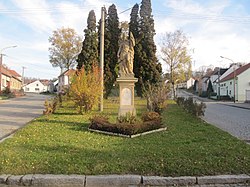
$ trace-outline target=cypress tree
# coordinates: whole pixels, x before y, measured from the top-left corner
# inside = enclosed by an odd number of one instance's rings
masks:
[[[116,7],[113,3],[109,8],[108,11],[108,15],[105,21],[106,22],[105,27],[104,51],[104,81],[105,93],[104,97],[107,98],[110,94],[113,87],[114,82],[115,82],[118,75],[118,64],[117,53],[119,48],[118,43],[119,38],[120,34],[119,24],[119,20]]]
[[[135,77],[140,77],[141,73],[140,72],[141,64],[139,59],[139,55],[141,48],[141,46],[139,42],[140,40],[139,23],[139,5],[137,4],[135,4],[132,9],[131,11],[130,18],[129,27],[129,31],[132,32],[135,39],[136,43],[134,47],[134,67],[133,71],[135,75]],[[136,84],[135,87],[139,96],[141,96],[140,88],[141,84]]]
[[[82,68],[82,65],[86,71],[89,71],[92,67],[93,65],[97,65],[98,63],[98,34],[96,31],[96,18],[94,10],[91,10],[89,13],[87,21],[87,28],[84,30],[85,36],[82,47],[82,51],[81,52],[78,56],[77,62],[78,62],[77,68],[80,69]]]
[[[143,88],[147,89],[148,82],[149,84],[153,84],[157,83],[161,80],[161,76],[162,70],[161,65],[158,61],[156,55],[156,46],[154,42],[155,29],[154,28],[154,20],[152,15],[151,0],[142,0],[140,11],[139,30],[141,39],[138,42],[138,47],[137,51],[138,59],[135,59],[139,62],[135,63],[136,68],[138,68],[137,73],[138,82],[135,87],[137,92],[138,96],[142,96],[143,90]]]

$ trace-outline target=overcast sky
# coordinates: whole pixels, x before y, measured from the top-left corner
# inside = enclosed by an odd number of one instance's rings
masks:
[[[0,0],[0,50],[8,46],[17,45],[16,48],[7,49],[2,52],[7,55],[3,60],[4,64],[22,74],[22,66],[26,67],[25,72],[25,77],[46,78],[50,79],[58,76],[60,68],[53,68],[49,62],[49,54],[48,49],[50,45],[47,39],[52,35],[52,31],[62,27],[70,27],[75,29],[79,35],[83,35],[83,31],[86,26],[88,12],[94,9],[98,20],[100,19],[100,11],[102,6],[108,7],[113,3],[116,5],[119,13],[131,7],[136,3],[140,3],[142,0],[56,0]],[[220,56],[224,56],[229,58],[236,62],[250,62],[250,0],[151,0],[155,22],[156,35],[155,40],[158,51],[160,51],[160,42],[163,34],[167,32],[173,32],[178,29],[182,29],[189,39],[190,47],[194,49],[193,60],[193,69],[197,69],[203,65],[209,65],[225,67],[229,65],[230,61],[225,59],[221,59]],[[129,21],[130,10],[119,15],[120,21]],[[165,71],[167,67],[163,64]],[[159,59],[160,61],[160,56],[158,52]]]

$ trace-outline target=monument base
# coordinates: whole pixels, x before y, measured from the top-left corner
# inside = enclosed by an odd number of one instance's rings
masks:
[[[134,106],[134,88],[135,84],[138,80],[138,79],[131,76],[125,77],[127,76],[124,76],[117,78],[117,80],[116,80],[119,85],[119,90],[120,104],[118,116],[126,116],[127,113],[131,113],[130,114],[135,116],[136,114],[136,110]]]

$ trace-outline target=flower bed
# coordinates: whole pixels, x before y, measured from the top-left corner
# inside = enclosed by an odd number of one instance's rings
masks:
[[[91,119],[91,123],[89,127],[90,130],[96,130],[99,132],[104,131],[102,132],[107,132],[115,134],[120,134],[128,136],[139,134],[150,131],[163,128],[166,129],[161,122],[161,118],[159,114],[154,112],[148,112],[142,116],[142,121],[134,121],[133,119],[133,123],[128,123],[130,122],[129,118],[126,122],[126,120],[119,120],[118,119],[116,123],[110,123],[107,117],[100,116],[96,116]]]

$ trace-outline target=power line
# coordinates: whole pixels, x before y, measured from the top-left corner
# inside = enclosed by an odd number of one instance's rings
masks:
[[[133,6],[125,10],[120,12],[119,14],[125,13],[126,12],[132,9],[133,7]],[[140,5],[142,3],[137,4],[139,3],[136,4]]]
[[[29,64],[29,65],[38,67],[39,69],[32,67],[29,66],[28,69],[32,69],[37,71],[39,72],[46,73],[48,75],[55,76],[53,77],[58,77],[58,75],[50,73],[48,73],[48,69],[44,67],[39,66],[35,64],[28,62],[27,61],[22,63],[22,60],[19,60],[18,58],[7,56],[12,59],[17,60],[19,61],[19,63],[11,61],[11,63],[15,64],[22,67],[22,65],[20,65],[20,62],[23,64]],[[42,70],[43,69],[45,70]]]
[[[202,20],[216,22],[220,22],[237,23],[242,24],[246,23],[246,24],[250,23],[250,16],[238,16],[224,15],[206,14],[196,14],[192,13],[176,12],[171,12],[159,11],[155,11],[157,12],[153,14],[157,16],[157,17],[161,17],[161,18],[165,16],[165,18],[173,17],[178,19],[189,20]]]
[[[63,10],[64,11],[70,11],[75,12],[75,9],[88,10],[97,6],[91,6],[91,5],[87,7],[88,6],[80,6],[76,5],[72,7],[58,7],[42,8],[33,8],[17,9],[0,9],[0,13],[5,14],[19,14],[40,13],[55,13],[56,11],[60,11],[59,12]]]

